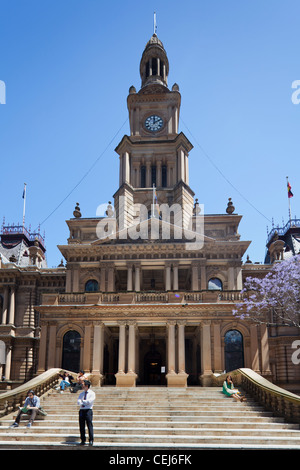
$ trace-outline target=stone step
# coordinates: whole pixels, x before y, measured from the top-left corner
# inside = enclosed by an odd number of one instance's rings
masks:
[[[230,420],[222,421],[204,421],[197,420],[193,421],[189,420],[185,421],[171,420],[139,420],[141,421],[135,420],[133,416],[130,420],[114,420],[114,416],[109,420],[100,420],[94,417],[93,422],[95,426],[101,428],[113,426],[116,428],[121,427],[130,427],[134,426],[139,427],[156,427],[183,428],[187,427],[191,428],[217,428],[227,426],[234,426],[238,428],[249,429],[253,429],[254,422],[249,422],[249,420],[239,421]],[[71,415],[68,419],[65,418],[52,420],[48,419],[45,424],[45,420],[35,420],[35,427],[44,427],[46,424],[49,428],[60,426],[65,428],[67,426],[77,426],[78,422],[78,416]],[[300,425],[296,424],[286,423],[273,419],[275,420],[255,420],[255,429],[293,429],[298,430]],[[0,427],[0,432],[12,424],[12,419],[1,420]],[[28,422],[29,417],[22,417],[20,427],[23,423]]]
[[[264,411],[262,407],[250,399],[246,402],[240,403],[224,396],[219,388],[192,388],[183,389],[151,388],[117,389],[112,387],[94,388],[96,399],[93,410],[94,438],[94,447],[104,449],[187,449],[222,448],[287,448],[300,449],[300,433],[298,425],[288,424],[281,418],[274,417],[271,412]],[[76,446],[80,442],[79,433],[77,399],[79,394],[70,394],[68,390],[62,394],[53,390],[47,397],[42,398],[41,402],[48,415],[41,419],[37,419],[30,429],[25,428],[29,416],[23,415],[19,428],[8,428],[17,412],[0,419],[0,449],[63,448]]]
[[[199,428],[193,428],[187,427],[179,429],[175,427],[145,427],[137,426],[129,428],[125,427],[105,426],[106,427],[97,426],[94,422],[94,434],[100,433],[106,436],[122,435],[129,436],[139,434],[140,437],[145,436],[157,437],[160,436],[164,437],[177,436],[185,437],[190,436],[194,438],[204,436],[208,434],[212,436],[249,436],[264,437],[266,433],[265,429],[256,429],[249,432],[249,429],[230,427],[232,428],[225,427],[216,429],[207,427]],[[58,426],[34,426],[29,430],[25,427],[21,425],[17,428],[13,429],[10,428],[1,433],[1,438],[14,438],[20,434],[25,435],[29,431],[32,435],[37,434],[42,437],[46,434],[58,436],[62,434],[66,434],[70,435],[78,433],[78,424],[74,425]],[[272,437],[297,438],[300,445],[300,436],[298,430],[286,429],[274,429],[268,428],[268,438]]]
[[[237,436],[231,434],[231,430],[227,431],[227,435],[214,435],[210,432],[200,436],[192,435],[166,435],[148,434],[144,435],[140,433],[134,434],[125,434],[115,433],[111,435],[106,433],[94,432],[94,442],[99,444],[112,443],[121,443],[125,446],[125,443],[146,444],[161,444],[177,443],[180,447],[182,443],[186,445],[196,444],[200,446],[204,444],[208,445],[215,444],[225,444],[229,445],[237,443]],[[79,442],[78,433],[74,431],[74,435],[65,432],[59,433],[50,433],[36,434],[32,433],[32,429],[23,431],[18,428],[12,433],[1,434],[1,442],[10,441],[10,443],[27,442],[31,442],[35,436],[41,442],[49,442],[70,443]],[[269,445],[296,446],[300,449],[300,437],[270,436],[265,434],[261,436],[244,435],[238,437],[238,442],[240,446],[245,444],[258,445]]]

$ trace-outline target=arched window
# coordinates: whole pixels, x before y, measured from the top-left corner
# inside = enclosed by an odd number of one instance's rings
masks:
[[[229,330],[225,335],[224,341],[225,343],[225,369],[227,372],[232,371],[236,369],[244,367],[244,363],[243,338],[242,334],[237,330]]]
[[[152,58],[152,75],[156,76],[158,73],[158,68],[157,66],[158,62],[157,58]]]
[[[70,330],[64,335],[63,340],[62,368],[74,372],[78,372],[80,369],[80,348],[81,338],[79,333],[74,330]]]
[[[208,289],[211,290],[222,290],[223,288],[222,281],[220,279],[216,278],[211,278],[208,282]]]
[[[146,64],[146,78],[150,77],[149,76],[150,70],[149,60]]]
[[[95,292],[99,291],[99,286],[97,281],[95,280],[90,280],[86,282],[85,287],[85,292]]]

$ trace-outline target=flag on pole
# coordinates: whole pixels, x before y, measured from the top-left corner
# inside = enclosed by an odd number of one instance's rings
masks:
[[[24,187],[23,191],[22,198],[25,199],[26,191],[26,183],[24,183]]]
[[[291,190],[291,186],[289,182],[287,181],[288,198],[294,197],[293,196],[293,194]]]
[[[153,199],[152,203],[153,207],[152,209],[154,213],[153,212],[153,217],[155,217],[155,211],[158,213],[156,214],[159,218],[159,208],[158,199],[155,186],[153,183]]]

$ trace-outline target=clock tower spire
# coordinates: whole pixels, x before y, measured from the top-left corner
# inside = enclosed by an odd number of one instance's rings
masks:
[[[116,149],[120,159],[119,188],[115,194],[115,207],[117,215],[119,211],[118,198],[122,195],[125,202],[124,212],[125,216],[124,225],[131,226],[134,220],[134,211],[132,207],[141,204],[146,205],[149,215],[151,211],[151,205],[153,201],[153,188],[155,186],[159,204],[180,204],[183,208],[183,218],[188,219],[192,213],[194,203],[193,199],[194,194],[189,185],[188,156],[193,146],[182,132],[178,133],[178,128],[181,98],[178,85],[174,84],[171,91],[168,87],[169,61],[163,44],[155,32],[144,48],[140,63],[141,88],[137,93],[135,86],[130,87],[127,99],[130,127],[130,136],[125,135]]]

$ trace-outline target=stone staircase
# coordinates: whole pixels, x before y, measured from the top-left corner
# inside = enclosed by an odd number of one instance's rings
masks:
[[[105,387],[100,388],[94,387],[96,398],[94,406],[94,447],[80,447],[81,449],[142,450],[235,449],[300,449],[300,434],[299,425],[285,423],[283,419],[273,417],[271,412],[266,412],[249,397],[247,402],[241,403],[224,396],[219,387],[189,387],[185,389],[180,388],[148,387],[125,388]],[[41,399],[41,404],[48,413],[45,418],[36,420],[30,429],[26,429],[27,415],[22,418],[19,428],[9,428],[16,413],[0,418],[0,450],[11,449],[72,449],[80,443],[78,419],[77,395],[66,391],[62,394],[53,389],[47,396]]]

